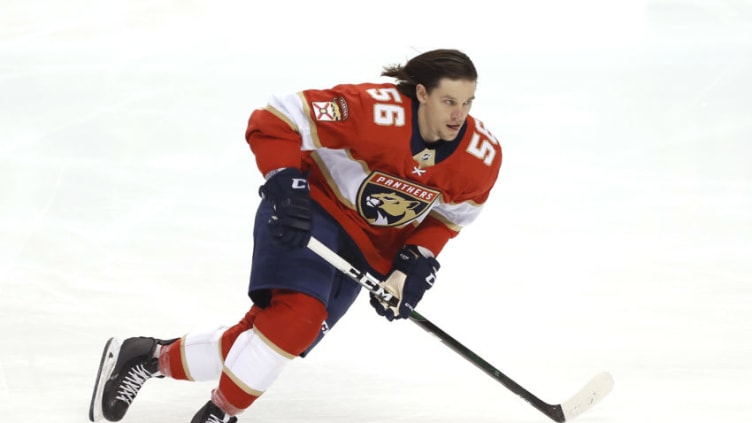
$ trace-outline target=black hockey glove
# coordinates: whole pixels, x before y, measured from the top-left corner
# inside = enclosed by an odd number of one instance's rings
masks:
[[[292,248],[305,247],[310,239],[312,224],[312,202],[306,177],[297,168],[285,168],[269,178],[259,191],[262,198],[270,201],[273,206],[274,214],[268,222],[269,229],[274,239],[284,246]]]
[[[370,302],[378,314],[385,317],[389,320],[408,318],[426,291],[432,287],[436,279],[436,274],[440,267],[438,261],[433,257],[423,255],[415,245],[407,245],[400,250],[394,260],[391,272],[385,281],[381,283],[382,287],[396,297],[399,301],[398,306],[390,306],[372,293]]]

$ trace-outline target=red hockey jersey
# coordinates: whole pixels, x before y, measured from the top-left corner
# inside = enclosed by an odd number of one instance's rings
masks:
[[[436,150],[428,148],[416,152],[411,140],[417,128],[414,100],[399,93],[395,84],[368,84],[340,85],[324,90],[306,90],[293,95],[273,97],[267,107],[252,112],[245,137],[254,153],[258,167],[263,174],[282,167],[296,167],[308,173],[312,198],[336,219],[359,246],[371,266],[386,275],[396,253],[404,244],[422,245],[438,255],[448,240],[477,217],[497,178],[502,157],[500,144],[480,121],[469,115],[454,144],[451,153],[437,161]]]

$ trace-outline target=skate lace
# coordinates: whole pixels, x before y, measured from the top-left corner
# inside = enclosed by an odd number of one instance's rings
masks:
[[[221,419],[213,414],[210,414],[206,423],[224,423],[224,421],[225,420]]]
[[[116,399],[123,401],[130,405],[138,392],[145,382],[153,376],[152,373],[145,369],[143,364],[138,364],[130,369],[128,373],[123,380],[119,387]]]

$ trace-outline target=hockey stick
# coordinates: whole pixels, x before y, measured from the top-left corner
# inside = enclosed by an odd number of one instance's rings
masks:
[[[413,310],[409,319],[428,332],[439,338],[444,344],[480,369],[554,421],[561,423],[572,419],[581,414],[598,402],[610,392],[614,383],[612,376],[606,372],[601,373],[592,378],[583,388],[568,400],[560,404],[548,404],[510,378],[417,312]],[[357,269],[315,238],[311,238],[308,248],[367,289],[391,305],[397,305],[398,299],[384,289],[380,284],[380,280],[367,272]]]

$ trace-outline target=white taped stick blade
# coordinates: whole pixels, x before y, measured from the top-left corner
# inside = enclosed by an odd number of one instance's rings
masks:
[[[612,390],[614,383],[613,377],[607,372],[603,372],[594,377],[575,395],[561,405],[565,420],[568,421],[583,413],[601,400]]]

